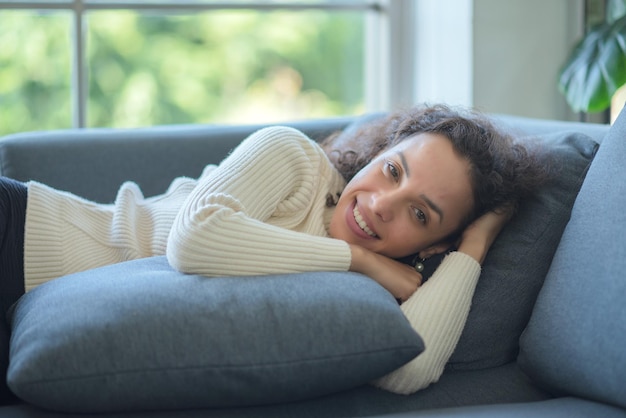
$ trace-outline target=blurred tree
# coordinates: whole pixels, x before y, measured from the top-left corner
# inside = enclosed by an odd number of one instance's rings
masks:
[[[0,15],[0,134],[29,130],[38,130],[71,127],[70,75],[71,52],[70,45],[70,13],[58,13],[36,14],[27,12],[1,10]]]
[[[297,12],[217,11],[186,15],[142,14],[131,11],[102,11],[87,13],[87,57],[89,92],[87,113],[89,126],[131,127],[161,124],[226,122],[241,123],[282,121],[290,119],[360,113],[363,109],[364,14],[355,12],[327,12],[310,10]],[[20,131],[69,127],[71,123],[71,14],[0,11],[0,134]]]

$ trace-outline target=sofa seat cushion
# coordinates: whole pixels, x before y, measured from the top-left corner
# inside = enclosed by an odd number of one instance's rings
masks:
[[[123,263],[67,276],[45,284],[28,293],[16,304],[12,317],[12,334],[8,384],[21,399],[41,407],[66,412],[101,412],[257,405],[301,400],[359,386],[393,370],[415,357],[423,350],[423,342],[404,317],[393,297],[373,280],[359,274],[322,272],[307,274],[236,278],[209,278],[181,274],[171,269],[164,256]]]
[[[522,337],[519,361],[525,371],[540,384],[557,393],[563,393],[626,407],[626,210],[626,112],[622,112],[604,140],[590,168],[574,206],[571,218],[562,238],[544,286],[539,296],[530,321]]]
[[[609,405],[592,402],[577,398],[558,398],[539,402],[487,405],[442,409],[434,411],[422,411],[415,413],[398,414],[387,418],[504,418],[552,417],[572,418],[587,418],[591,417],[614,418],[626,418],[626,411]]]

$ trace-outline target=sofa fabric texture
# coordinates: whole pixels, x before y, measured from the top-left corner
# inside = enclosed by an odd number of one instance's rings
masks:
[[[552,391],[609,403],[626,408],[626,252],[626,210],[626,113],[622,113],[603,142],[574,205],[571,219],[564,233],[529,324],[521,340],[522,348],[519,361],[525,371],[539,383]]]

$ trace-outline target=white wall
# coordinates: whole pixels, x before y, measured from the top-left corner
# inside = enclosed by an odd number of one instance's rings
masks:
[[[581,35],[582,0],[417,0],[415,11],[415,102],[442,101],[455,104],[472,105],[484,111],[550,119],[576,120],[578,116],[571,111],[557,87],[558,73],[569,52]]]
[[[473,101],[473,54],[472,37],[473,29],[472,24],[473,0],[417,0],[415,11],[415,81],[414,85],[416,102],[443,102],[455,105],[471,106]]]
[[[569,108],[563,96],[557,89],[558,72],[581,33],[582,0],[473,0],[473,101],[475,106],[486,111],[505,113],[523,116],[569,120],[577,117]]]

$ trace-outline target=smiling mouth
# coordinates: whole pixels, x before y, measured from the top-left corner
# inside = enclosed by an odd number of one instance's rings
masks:
[[[356,205],[355,204],[353,211],[354,218],[359,227],[367,234],[372,237],[376,238],[378,237],[368,226],[364,220],[358,209]]]

